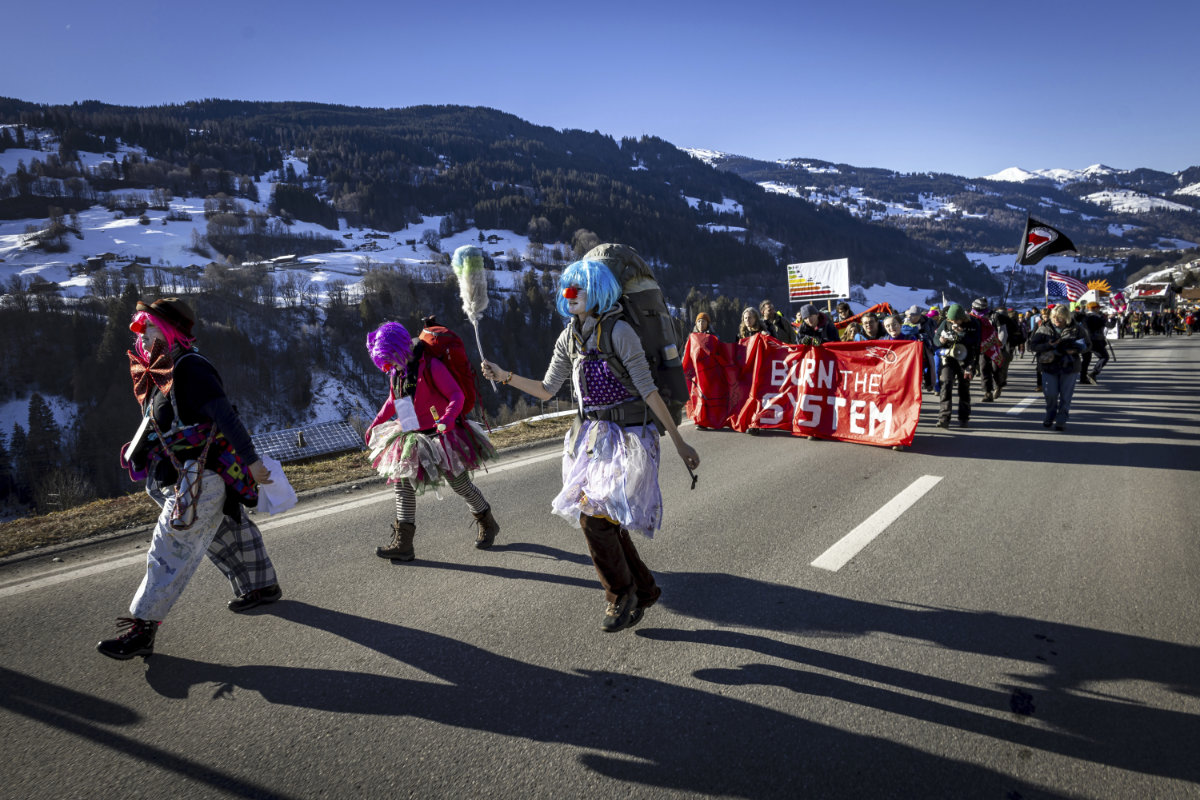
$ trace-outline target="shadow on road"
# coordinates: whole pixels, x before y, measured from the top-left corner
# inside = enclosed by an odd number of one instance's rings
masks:
[[[933,425],[937,417],[938,401],[935,395],[923,394],[922,420],[911,449],[913,453],[946,457],[1200,471],[1200,408],[1193,400],[1200,391],[1200,370],[1189,351],[1174,349],[1175,357],[1158,357],[1157,342],[1129,347],[1101,376],[1101,385],[1079,385],[1076,389],[1066,433],[1041,427],[1045,406],[1040,392],[1034,388],[1034,370],[1031,360],[1019,360],[1010,367],[1010,385],[997,403],[981,403],[982,388],[977,378],[972,384],[973,403],[969,430],[940,433]],[[1018,401],[1034,394],[1037,399],[1020,413],[1007,413]],[[1010,433],[1014,436],[972,436],[977,431]]]
[[[978,687],[867,662],[757,635],[726,630],[639,629],[637,636],[664,641],[682,641],[734,648],[797,664],[802,668],[752,662],[732,670],[698,670],[697,678],[724,685],[777,685],[804,694],[826,696],[1100,764],[1196,782],[1200,780],[1200,761],[1194,757],[1194,743],[1200,740],[1200,715],[1154,708],[1091,688],[1098,683],[1148,682],[1185,697],[1200,698],[1200,647],[986,612],[870,603],[721,573],[659,573],[664,605],[679,614],[721,626],[763,629],[820,638],[881,634],[918,640],[943,650],[1025,662],[1031,670],[1003,676],[1012,682]],[[1035,718],[1042,727],[1014,723],[1018,717]],[[812,668],[838,673],[844,678],[815,674]],[[995,715],[1005,710],[1017,715],[1007,719]],[[870,687],[862,682],[881,684],[891,688]]]
[[[899,796],[944,797],[1059,797],[994,770],[942,757],[879,737],[855,734],[750,703],[631,674],[593,671],[568,672],[525,663],[441,635],[287,600],[275,606],[277,616],[330,634],[330,647],[363,646],[435,677],[441,682],[335,669],[262,665],[231,667],[164,655],[148,659],[147,679],[155,691],[169,697],[185,697],[194,686],[215,685],[214,698],[243,690],[257,692],[269,702],[338,713],[416,717],[448,725],[543,742],[555,742],[590,750],[578,757],[583,765],[605,776],[666,789],[743,797],[860,796],[863,786],[888,787]]]
[[[133,726],[142,719],[134,710],[122,705],[0,667],[0,708],[68,733],[82,739],[219,790],[228,795],[250,798],[283,798],[280,794],[157,747],[117,733],[104,726]],[[9,794],[21,788],[13,784],[15,777],[5,777],[4,796],[33,796],[45,786],[28,787],[25,795]],[[98,782],[93,789],[102,793],[105,784]],[[46,770],[54,770],[54,763],[40,765]],[[89,794],[84,787],[77,787],[84,795]],[[161,793],[167,794],[166,787],[160,786]]]

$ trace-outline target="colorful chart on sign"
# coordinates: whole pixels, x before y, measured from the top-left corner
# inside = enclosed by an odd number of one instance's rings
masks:
[[[849,296],[848,259],[842,258],[821,261],[787,264],[789,299],[791,303],[808,303],[816,301],[844,298]]]
[[[835,291],[832,286],[802,275],[796,265],[788,265],[788,282],[789,300],[793,303],[810,302],[820,300],[840,298],[842,295]]]

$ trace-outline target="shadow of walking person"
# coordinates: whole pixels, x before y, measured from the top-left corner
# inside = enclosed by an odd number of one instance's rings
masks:
[[[856,734],[751,703],[635,675],[601,671],[563,671],[509,658],[444,636],[299,602],[278,605],[277,617],[336,636],[343,651],[347,641],[435,677],[436,681],[321,667],[319,649],[304,652],[315,664],[303,667],[264,665],[229,667],[164,655],[147,660],[147,680],[156,691],[171,697],[186,696],[194,685],[215,684],[215,695],[235,699],[240,690],[256,692],[269,702],[344,714],[408,716],[464,729],[588,749],[576,758],[586,768],[615,779],[672,790],[743,797],[862,796],[865,787],[882,787],[899,796],[961,797],[967,794],[1002,797],[1013,791],[1024,797],[1056,795],[994,770],[936,755],[879,737]]]

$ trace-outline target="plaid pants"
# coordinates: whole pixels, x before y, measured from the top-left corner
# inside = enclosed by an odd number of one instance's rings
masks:
[[[216,473],[205,470],[202,494],[197,503],[197,520],[188,531],[175,531],[168,524],[175,501],[173,489],[166,492],[152,481],[147,482],[147,493],[162,509],[147,557],[147,573],[131,605],[130,611],[135,617],[161,621],[182,592],[199,563],[201,555],[206,555],[228,579],[236,597],[277,583],[276,573],[264,546],[260,531],[244,511],[240,523],[223,514],[225,484]]]

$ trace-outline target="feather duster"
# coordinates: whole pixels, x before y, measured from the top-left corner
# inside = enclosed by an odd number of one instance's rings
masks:
[[[468,319],[475,324],[481,319],[489,301],[486,269],[485,271],[483,252],[477,246],[465,245],[456,249],[453,255],[451,264],[458,281],[464,311]]]
[[[487,278],[482,250],[476,246],[464,245],[456,249],[453,255],[451,264],[457,278],[464,311],[474,329],[477,346],[481,359],[486,359],[483,352],[477,325],[489,303]],[[498,391],[494,381],[490,381],[494,390]]]

